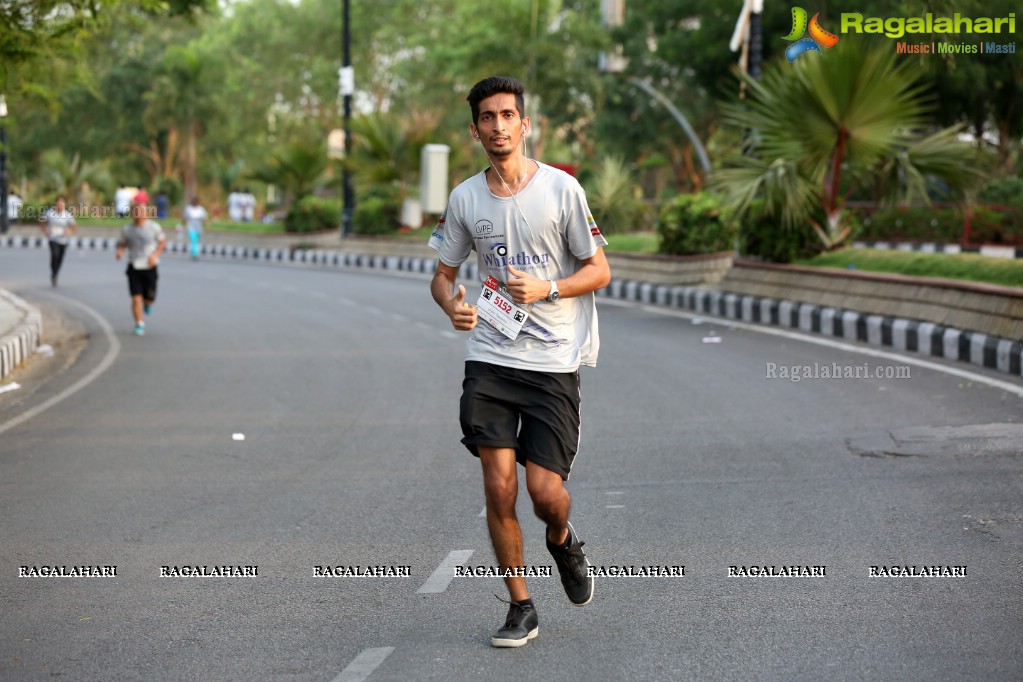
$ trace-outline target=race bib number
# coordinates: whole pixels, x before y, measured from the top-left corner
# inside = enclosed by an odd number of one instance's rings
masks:
[[[477,304],[477,315],[510,339],[516,338],[528,316],[527,311],[514,304],[507,292],[495,278],[490,277],[484,282],[482,291]]]

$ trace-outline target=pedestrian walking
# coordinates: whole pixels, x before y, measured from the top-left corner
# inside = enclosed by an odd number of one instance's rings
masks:
[[[16,191],[8,194],[8,218],[9,224],[17,224],[20,218],[20,210],[24,202]]]
[[[242,190],[240,202],[242,211],[242,221],[249,223],[253,222],[257,203],[256,198],[252,193],[248,187],[247,187]]]
[[[463,445],[481,461],[489,533],[511,601],[506,620],[490,640],[494,647],[520,647],[538,634],[538,614],[525,582],[523,539],[516,513],[519,463],[525,470],[526,487],[536,516],[546,524],[546,546],[558,567],[569,601],[581,607],[593,599],[594,583],[580,538],[569,521],[571,498],[566,486],[580,443],[580,365],[595,366],[599,343],[594,291],[608,284],[611,274],[602,248],[607,244],[592,218],[583,189],[571,175],[525,156],[523,138],[528,135],[531,120],[525,116],[523,84],[512,78],[494,77],[477,82],[467,97],[473,118],[469,129],[489,160],[489,167],[455,187],[429,243],[439,257],[430,292],[456,330],[469,332],[460,413]],[[457,283],[459,268],[475,249],[482,291],[475,305],[466,302],[466,286]]]
[[[128,253],[128,264],[126,272],[131,300],[132,313],[135,323],[134,334],[140,336],[145,334],[146,327],[143,315],[149,315],[156,298],[158,274],[157,265],[167,242],[160,224],[148,219],[147,204],[136,196],[131,205],[132,222],[123,227],[121,237],[117,245],[116,259],[120,261],[126,249]]]
[[[115,193],[115,210],[117,217],[129,217],[130,211],[131,201],[135,194],[135,190],[126,186],[125,184],[121,183]]]
[[[242,222],[244,214],[244,208],[245,200],[243,194],[238,188],[234,188],[228,196],[227,201],[227,207],[229,218],[232,222]]]
[[[200,203],[198,196],[191,198],[190,204],[185,207],[183,211],[183,217],[187,227],[190,245],[190,255],[193,260],[197,260],[200,252],[200,241],[203,232],[208,223],[208,215],[206,210]]]
[[[40,226],[49,241],[50,257],[51,286],[57,287],[58,278],[70,237],[78,230],[74,215],[66,209],[65,196],[58,196],[53,207],[45,211],[40,218]]]

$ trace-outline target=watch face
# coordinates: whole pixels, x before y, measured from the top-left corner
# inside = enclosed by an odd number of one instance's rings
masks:
[[[549,299],[551,302],[555,302],[559,300],[561,294],[557,291],[555,291],[550,294]]]

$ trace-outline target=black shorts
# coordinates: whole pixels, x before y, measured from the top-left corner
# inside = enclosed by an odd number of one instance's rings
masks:
[[[578,371],[569,373],[550,373],[509,368],[476,361],[467,361],[460,405],[460,423],[464,437],[461,441],[474,456],[479,456],[477,446],[515,448],[517,462],[524,466],[527,460],[559,474],[567,481],[580,441],[580,387]]]
[[[155,301],[158,275],[156,267],[144,270],[137,270],[131,265],[129,265],[126,272],[128,279],[129,289],[131,296],[142,296],[144,300],[151,302]]]

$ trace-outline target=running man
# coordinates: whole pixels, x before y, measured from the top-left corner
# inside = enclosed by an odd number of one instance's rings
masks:
[[[131,205],[132,223],[124,226],[116,251],[116,259],[120,261],[126,248],[129,255],[126,273],[131,297],[132,313],[135,321],[134,334],[140,336],[145,335],[145,325],[143,314],[149,314],[156,297],[158,276],[157,265],[167,242],[160,224],[148,219],[146,201],[135,198]]]
[[[58,196],[53,207],[44,212],[40,218],[40,227],[48,239],[50,252],[51,286],[56,287],[59,274],[68,244],[68,238],[76,233],[77,227],[74,215],[66,209],[64,196]]]
[[[594,589],[582,543],[569,521],[570,496],[563,482],[568,480],[580,439],[579,365],[595,366],[599,344],[594,291],[607,285],[611,275],[602,247],[607,244],[592,218],[582,186],[568,174],[525,156],[523,140],[530,128],[530,119],[524,116],[524,88],[515,78],[491,77],[477,83],[467,97],[473,118],[469,129],[489,159],[489,167],[456,187],[428,244],[438,252],[439,260],[430,291],[456,330],[469,332],[460,413],[463,443],[481,462],[489,534],[501,569],[524,567],[522,535],[515,508],[518,491],[517,463],[525,467],[526,487],[537,517],[546,523],[546,546],[557,564],[569,601],[580,607],[592,601]],[[505,623],[490,639],[494,647],[519,647],[538,635],[538,615],[523,576],[504,578],[511,600]],[[475,248],[480,278],[484,285],[476,306],[466,302],[466,287],[456,282],[459,268]]]

